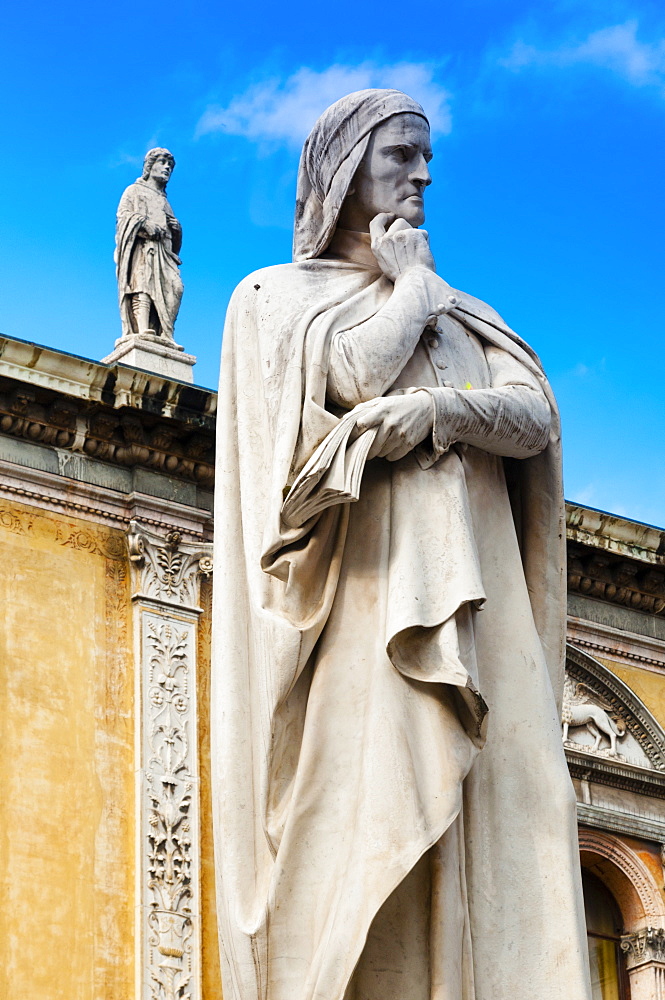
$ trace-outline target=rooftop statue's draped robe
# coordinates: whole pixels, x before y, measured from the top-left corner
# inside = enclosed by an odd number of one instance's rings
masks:
[[[215,582],[211,727],[218,908],[225,1000],[586,1000],[588,994],[574,800],[561,745],[557,706],[563,675],[563,515],[557,409],[536,357],[487,305],[457,292],[458,306],[420,340],[389,392],[428,388],[437,414],[432,438],[395,464],[377,458],[365,466],[359,503],[335,506],[296,529],[281,520],[281,504],[295,476],[338,420],[362,365],[353,331],[401,302],[406,314],[421,293],[417,278],[404,278],[399,293],[381,273],[362,237],[335,232],[335,220],[372,128],[391,114],[422,110],[398,91],[368,91],[340,101],[319,121],[302,154],[296,222],[295,263],[257,271],[238,286],[229,307],[224,336],[216,459]]]
[[[158,191],[140,178],[123,192],[118,208],[117,216],[115,256],[123,337],[133,333],[131,297],[139,292],[149,295],[158,318],[161,335],[172,340],[183,291],[183,285],[179,270],[180,260],[172,244],[172,232],[168,223],[175,218],[164,192]],[[159,227],[165,235],[161,238],[145,236],[143,229],[146,222]]]

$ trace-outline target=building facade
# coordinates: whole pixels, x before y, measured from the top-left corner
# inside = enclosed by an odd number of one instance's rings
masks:
[[[209,665],[215,394],[209,390],[118,364],[102,364],[5,337],[0,338],[0,536],[6,569],[1,684],[5,755],[5,793],[0,804],[4,905],[0,918],[4,960],[0,966],[0,997],[99,1000],[212,1000],[221,996],[216,931],[209,779]],[[569,639],[562,736],[576,792],[595,1000],[665,1000],[665,531],[569,503]]]

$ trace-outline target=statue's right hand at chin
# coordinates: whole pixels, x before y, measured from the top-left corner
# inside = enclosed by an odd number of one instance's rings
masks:
[[[428,233],[424,230],[413,228],[406,220],[387,213],[379,213],[370,223],[371,248],[383,273],[394,282],[411,268],[422,267],[435,272],[435,263],[429,245]]]

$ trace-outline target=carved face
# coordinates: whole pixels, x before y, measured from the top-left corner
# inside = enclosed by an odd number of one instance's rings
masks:
[[[170,159],[163,155],[159,155],[154,161],[150,169],[149,177],[164,185],[168,182],[173,169],[173,165]]]
[[[375,128],[371,135],[366,153],[354,177],[351,191],[345,202],[340,225],[360,231],[368,231],[370,221],[381,212],[390,213],[405,220],[415,227],[424,223],[424,190],[431,182],[428,164],[432,157],[429,127],[427,122],[417,114],[403,113],[394,116]]]

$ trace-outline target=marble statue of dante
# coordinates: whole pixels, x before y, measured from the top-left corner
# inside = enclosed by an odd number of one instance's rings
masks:
[[[211,728],[218,912],[225,1000],[587,1000],[590,996],[576,834],[575,802],[561,743],[558,706],[563,683],[564,563],[559,423],[555,402],[537,357],[490,306],[449,286],[436,272],[423,223],[431,153],[429,126],[421,106],[396,90],[366,90],[346,96],[323,113],[304,145],[298,181],[293,263],[258,270],[239,284],[230,303],[224,337],[219,401],[215,537],[216,560]]]
[[[181,261],[178,256],[182,241],[182,230],[166,197],[165,190],[175,164],[174,156],[166,149],[154,148],[145,155],[142,177],[126,188],[119,203],[117,214],[115,257],[122,328],[122,335],[159,336],[171,342],[183,290],[179,269]]]

